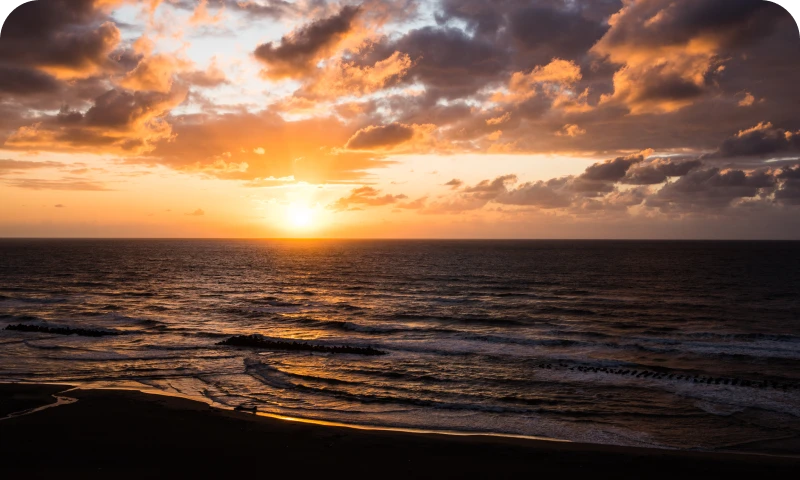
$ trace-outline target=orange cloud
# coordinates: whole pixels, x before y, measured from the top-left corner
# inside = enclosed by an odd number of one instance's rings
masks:
[[[187,115],[174,122],[171,141],[160,141],[152,152],[128,161],[165,165],[178,170],[196,171],[203,166],[213,165],[222,158],[228,164],[238,165],[247,164],[247,170],[206,172],[222,178],[249,180],[260,178],[282,178],[293,177],[298,181],[313,183],[327,183],[358,179],[364,175],[363,171],[383,165],[381,158],[367,152],[344,151],[337,147],[345,143],[353,130],[332,117],[287,122],[274,112],[267,111],[258,113],[231,113],[216,115],[205,114]]]
[[[556,97],[562,94],[571,92],[573,86],[583,78],[579,66],[573,62],[560,59],[553,59],[549,64],[536,67],[528,73],[520,72],[513,73],[509,81],[506,92],[499,92],[495,94],[493,100],[497,102],[510,103],[521,103],[540,94],[551,97]]]
[[[84,113],[63,109],[59,114],[51,116],[31,125],[21,127],[9,136],[5,144],[7,148],[40,151],[85,152],[137,155],[151,151],[157,142],[173,138],[171,126],[165,118],[169,112],[183,102],[188,91],[182,87],[167,93],[153,92],[129,92],[118,90],[110,90],[96,99],[93,106]]]
[[[356,210],[360,207],[376,207],[394,204],[400,200],[404,200],[408,198],[406,195],[390,195],[392,194],[381,195],[380,191],[374,188],[368,186],[364,186],[352,190],[350,195],[339,199],[327,207],[335,211],[344,211],[354,209],[353,204]],[[404,208],[414,208],[404,204]]]
[[[208,0],[200,0],[200,1],[189,20],[190,25],[201,25],[218,23],[223,19],[224,11],[224,7],[219,10],[215,15],[211,15],[208,10]]]
[[[727,15],[711,15],[700,2],[693,0],[625,0],[623,9],[609,19],[610,29],[593,48],[592,52],[622,66],[613,77],[614,93],[603,96],[601,103],[624,105],[634,114],[674,112],[694,103],[711,87],[710,77],[722,71],[724,59],[718,57],[725,47],[735,44],[746,44],[763,35],[760,15],[764,2],[752,2],[738,5]]]
[[[145,91],[150,91],[162,93],[168,93],[172,88],[176,74],[187,67],[188,63],[170,55],[162,54],[158,54],[143,59],[134,70],[130,71],[126,76],[119,81],[119,85],[130,90]]]
[[[328,98],[363,95],[369,94],[380,90],[403,78],[414,63],[406,53],[394,52],[391,56],[370,66],[359,66],[354,62],[336,61],[327,66],[318,77],[312,77],[310,83],[301,90],[301,95]]]
[[[560,130],[556,132],[556,136],[562,136],[575,137],[586,134],[586,130],[582,128],[575,124],[567,124]]]

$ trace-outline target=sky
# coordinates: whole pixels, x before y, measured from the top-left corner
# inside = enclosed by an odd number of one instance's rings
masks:
[[[525,238],[800,239],[800,33],[792,17],[777,4],[758,0],[107,0],[40,0],[20,6],[7,20],[0,36],[0,237],[363,238]]]

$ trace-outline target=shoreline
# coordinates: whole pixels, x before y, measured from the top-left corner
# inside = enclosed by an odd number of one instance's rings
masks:
[[[9,416],[0,409],[0,421],[33,414],[43,410],[77,402],[79,398],[62,397],[62,394],[74,392],[128,392],[150,396],[177,399],[202,405],[221,412],[232,412],[250,416],[300,424],[311,425],[326,428],[339,428],[370,432],[398,433],[416,435],[438,435],[459,438],[472,438],[503,439],[576,445],[590,447],[601,447],[625,449],[637,449],[668,452],[764,457],[800,460],[800,453],[776,453],[735,450],[735,447],[756,443],[766,443],[779,442],[796,438],[792,437],[781,439],[748,442],[738,445],[729,446],[730,449],[707,450],[699,449],[688,450],[655,446],[631,446],[612,444],[577,442],[569,440],[545,437],[490,432],[470,431],[442,430],[356,424],[284,415],[259,411],[237,410],[237,408],[216,402],[206,397],[197,397],[150,388],[135,381],[126,386],[102,386],[92,382],[86,383],[53,383],[7,382],[0,381],[0,400],[4,394],[3,389],[9,386],[24,386],[36,389],[47,388],[64,388],[50,395],[54,402],[21,411],[13,412]]]
[[[221,411],[246,413],[260,417],[270,418],[283,421],[322,426],[381,432],[394,432],[424,435],[442,435],[458,437],[491,437],[564,443],[576,443],[569,440],[545,437],[488,432],[424,429],[419,428],[366,425],[291,416],[259,411],[253,413],[246,410],[238,410],[234,407],[218,403],[205,397],[197,397],[164,391],[153,388],[144,388],[136,386],[92,386],[92,382],[82,385],[78,383],[48,383],[12,382],[0,382],[0,390],[4,387],[10,385],[20,385],[33,387],[50,386],[67,388],[57,394],[62,394],[74,391],[102,391],[135,392],[147,395],[162,396],[170,398],[176,398],[199,403]],[[35,412],[13,412],[12,417],[27,415]],[[54,404],[44,405],[38,408],[51,408],[59,405]],[[0,422],[7,418],[0,414]],[[57,399],[56,393],[52,397]]]
[[[256,472],[302,468],[303,478],[349,469],[354,477],[379,476],[384,478],[513,477],[523,474],[549,472],[560,475],[566,473],[623,478],[674,478],[675,474],[693,478],[744,473],[786,475],[800,467],[800,459],[790,456],[726,452],[705,452],[626,447],[485,435],[454,435],[440,432],[420,433],[292,421],[278,417],[222,409],[182,397],[114,389],[70,389],[71,385],[0,384],[0,406],[15,395],[28,401],[29,408],[42,407],[42,399],[49,395],[76,398],[76,402],[0,420],[0,456],[9,460],[0,462],[0,470],[28,471],[85,471],[100,468],[115,472],[207,469]]]

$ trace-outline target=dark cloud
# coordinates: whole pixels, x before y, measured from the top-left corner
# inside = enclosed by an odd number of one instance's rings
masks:
[[[524,206],[531,206],[543,209],[552,209],[565,208],[570,206],[572,202],[571,196],[560,180],[555,179],[545,182],[541,181],[523,184],[517,188],[502,194],[497,197],[495,201],[502,204]]]
[[[120,31],[97,5],[96,0],[41,0],[24,4],[14,11],[4,25],[0,39],[0,63],[51,70],[59,75],[73,77],[85,77],[99,70],[115,69],[115,63],[110,55],[117,47],[121,39]]]
[[[360,130],[351,137],[346,144],[346,148],[354,150],[368,150],[393,147],[408,141],[412,139],[414,135],[414,127],[407,125],[395,123],[383,126],[371,126]]]
[[[0,65],[0,98],[7,94],[10,96],[25,96],[36,95],[44,93],[57,93],[61,88],[62,84],[52,76],[34,69]]]
[[[523,53],[536,55],[539,63],[548,61],[552,58],[578,59],[586,54],[589,48],[600,39],[608,28],[602,21],[587,19],[580,11],[556,8],[540,5],[531,5],[514,12],[510,19],[510,30],[515,44]]]
[[[783,167],[777,177],[781,179],[794,180],[800,180],[800,164],[796,165],[792,165]]]
[[[512,188],[516,180],[515,174],[484,181],[423,208],[419,213],[457,213],[480,209],[491,203],[556,211],[569,215],[624,215],[632,207],[669,214],[704,214],[717,215],[732,209],[759,206],[763,209],[800,205],[800,163],[785,165],[778,169],[765,167],[749,169],[713,167],[695,158],[646,158],[644,153],[597,163],[587,168],[583,174],[525,183]]]
[[[431,98],[442,96],[448,98],[454,98],[473,94],[485,85],[500,79],[503,72],[507,70],[509,55],[508,51],[488,41],[475,37],[471,37],[458,28],[444,28],[427,27],[411,31],[396,41],[375,50],[385,57],[385,52],[399,51],[408,54],[415,63],[406,76],[406,81],[423,83],[430,91]]]
[[[640,163],[634,166],[627,171],[625,177],[621,179],[621,183],[633,185],[654,185],[663,183],[672,177],[681,177],[687,174],[692,170],[701,166],[702,163],[696,159],[684,159],[658,158],[645,163]]]
[[[474,186],[465,188],[463,189],[463,193],[472,197],[491,198],[507,190],[507,186],[514,183],[518,180],[516,175],[511,174],[498,177],[493,180],[485,180],[480,182]]]
[[[722,170],[715,167],[695,170],[673,182],[668,183],[654,195],[647,199],[646,205],[668,212],[673,211],[690,211],[694,212],[729,207],[734,200],[745,199],[751,199],[760,196],[766,196],[776,183],[775,178],[771,172],[765,171],[754,171],[750,172],[734,169]]]
[[[615,182],[623,178],[631,167],[633,165],[644,161],[644,155],[639,154],[624,157],[620,157],[590,166],[586,170],[579,178],[590,181]]]
[[[481,0],[443,0],[438,18],[441,24],[447,24],[449,20],[454,19],[466,22],[468,30],[476,36],[502,45],[514,54],[521,68],[529,69],[536,65],[549,62],[553,58],[576,59],[586,55],[589,48],[601,37],[608,27],[605,22],[609,15],[619,10],[622,4],[619,0],[539,0],[528,2],[512,0],[501,0],[489,2]]]
[[[625,14],[620,15],[604,40],[611,46],[626,46],[636,43],[642,46],[660,47],[685,45],[700,36],[712,37],[725,46],[733,46],[749,42],[755,37],[761,36],[769,32],[777,19],[775,9],[771,8],[762,0],[653,0],[651,1],[630,3]]]
[[[775,127],[770,123],[761,123],[754,127],[744,130],[722,142],[717,151],[703,158],[724,158],[728,159],[739,157],[768,157],[772,155],[792,153],[796,154],[800,153],[800,132],[793,132],[780,128]]]
[[[796,178],[790,178],[785,180],[776,191],[774,197],[778,204],[794,206],[800,206],[800,179]],[[795,172],[800,171],[800,167],[798,167]]]
[[[305,75],[314,70],[318,61],[327,56],[352,28],[353,21],[360,11],[359,7],[351,6],[345,6],[335,15],[312,22],[282,38],[277,46],[271,42],[258,46],[254,53],[257,59],[266,64],[268,68],[263,72],[271,78],[281,78],[288,77],[293,78]]]
[[[355,208],[367,206],[370,207],[376,207],[394,204],[399,201],[409,198],[404,195],[390,195],[392,194],[381,195],[380,191],[372,187],[364,186],[352,190],[349,196],[338,199],[338,200],[327,207],[335,211],[346,211]]]

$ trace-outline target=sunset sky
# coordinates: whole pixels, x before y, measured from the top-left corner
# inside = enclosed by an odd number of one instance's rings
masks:
[[[21,6],[5,23],[0,40],[0,237],[287,237],[448,238],[800,238],[800,34],[791,16],[776,4],[759,0],[333,0],[41,0]]]

